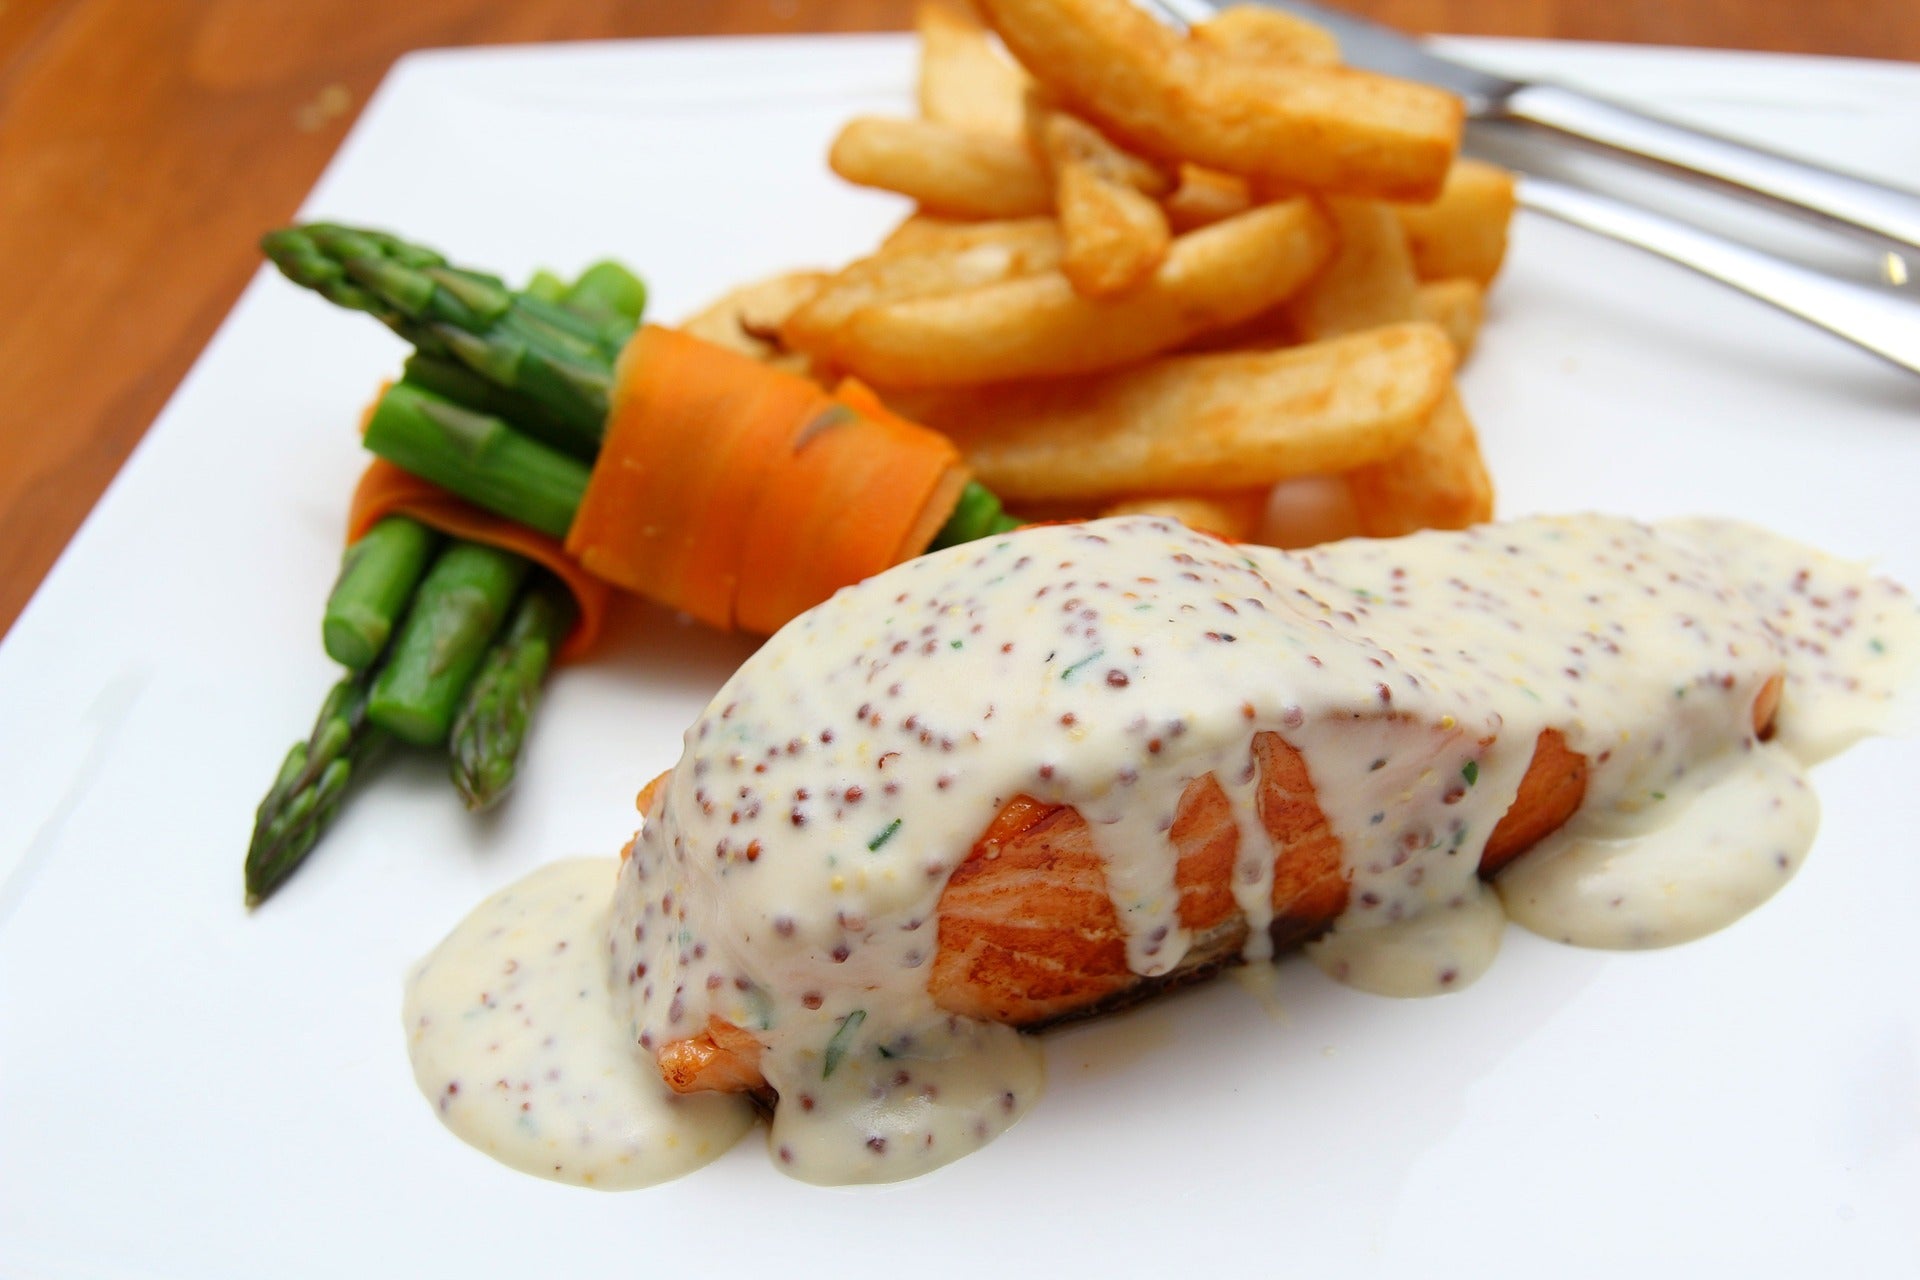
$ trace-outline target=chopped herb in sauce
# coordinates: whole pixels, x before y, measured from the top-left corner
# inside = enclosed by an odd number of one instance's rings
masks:
[[[1061,674],[1061,680],[1066,681],[1071,680],[1074,675],[1085,666],[1099,659],[1105,655],[1105,649],[1097,650],[1065,669]]]
[[[903,818],[896,818],[867,842],[867,847],[870,852],[877,851],[889,842],[902,826]]]
[[[823,1080],[831,1077],[844,1058],[852,1038],[867,1016],[864,1008],[848,1013],[825,1048],[822,1071]]]

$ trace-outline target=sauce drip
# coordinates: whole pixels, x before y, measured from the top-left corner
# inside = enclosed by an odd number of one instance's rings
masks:
[[[513,1168],[563,1182],[611,1190],[653,1185],[695,1169],[723,1153],[753,1122],[753,1110],[743,1098],[714,1094],[680,1097],[664,1086],[652,1061],[634,1051],[632,1025],[614,1011],[606,971],[609,901],[616,863],[595,857],[551,863],[478,906],[413,972],[402,1012],[417,1084],[453,1133]]]
[[[1076,808],[1092,831],[1135,975],[1169,973],[1187,953],[1169,831],[1187,782],[1213,773],[1241,830],[1232,893],[1249,925],[1245,959],[1265,957],[1274,856],[1257,816],[1253,735],[1276,732],[1303,756],[1350,879],[1349,908],[1309,954],[1331,975],[1364,989],[1408,996],[1464,987],[1493,961],[1507,914],[1547,935],[1599,946],[1661,946],[1728,924],[1783,884],[1810,845],[1814,812],[1800,766],[1886,723],[1920,646],[1920,618],[1900,588],[1758,529],[1704,520],[1655,529],[1622,520],[1577,516],[1329,546],[1301,554],[1232,545],[1147,517],[1041,528],[920,558],[847,591],[791,623],[738,671],[694,725],[621,870],[605,938],[615,1006],[638,1061],[719,1021],[747,1031],[764,1048],[758,1067],[780,1098],[771,1141],[781,1168],[815,1182],[883,1181],[921,1173],[980,1146],[1015,1120],[1039,1091],[1041,1066],[1031,1043],[1008,1028],[946,1013],[927,991],[945,882],[999,810],[1017,795]],[[1541,730],[1552,727],[1589,763],[1585,799],[1574,821],[1508,871],[1497,895],[1477,878],[1480,849],[1515,797]],[[1778,738],[1759,742],[1752,710],[1765,685],[1785,673]]]

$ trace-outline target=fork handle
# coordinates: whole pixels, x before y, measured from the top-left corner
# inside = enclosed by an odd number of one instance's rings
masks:
[[[1863,231],[1908,251],[1920,250],[1920,196],[1788,158],[1779,154],[1672,123],[1553,84],[1525,84],[1500,103],[1495,116],[1548,129],[1576,143],[1699,178],[1819,223]]]
[[[1546,178],[1527,176],[1520,179],[1519,198],[1525,207],[1652,252],[1744,292],[1843,338],[1910,372],[1920,373],[1920,304],[1893,292],[1851,282],[1791,263],[1615,198]]]

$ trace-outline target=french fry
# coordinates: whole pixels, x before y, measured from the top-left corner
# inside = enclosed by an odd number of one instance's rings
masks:
[[[1257,61],[1286,62],[1323,66],[1338,66],[1342,60],[1338,41],[1327,29],[1288,12],[1254,5],[1233,5],[1190,27],[1191,38],[1228,56]]]
[[[1170,517],[1193,529],[1214,534],[1233,541],[1251,541],[1260,527],[1268,498],[1268,489],[1257,488],[1234,492],[1130,497],[1108,504],[1098,513],[1102,516],[1147,515]]]
[[[1450,278],[1420,284],[1418,291],[1418,311],[1420,318],[1436,324],[1447,333],[1456,350],[1456,365],[1464,364],[1473,347],[1484,316],[1485,292],[1479,282],[1466,278]]]
[[[1055,178],[1055,202],[1065,245],[1061,269],[1078,293],[1091,298],[1108,298],[1124,293],[1146,280],[1165,257],[1172,235],[1164,211],[1149,195],[1167,188],[1165,175],[1115,147],[1090,126],[1063,113],[1049,112],[1039,126],[1043,149]]]
[[[1263,519],[1252,540],[1283,548],[1303,548],[1359,535],[1361,531],[1358,508],[1348,478],[1343,475],[1314,475],[1284,481],[1271,490]]]
[[[986,245],[1001,245],[1022,256],[1051,254],[1056,262],[1063,243],[1058,222],[1050,217],[979,221],[954,221],[917,213],[908,217],[887,236],[881,245],[882,252],[963,252]]]
[[[1353,469],[1348,479],[1363,534],[1391,538],[1425,528],[1458,529],[1492,518],[1494,500],[1493,488],[1478,442],[1477,434],[1455,388],[1450,387],[1406,449],[1382,462]]]
[[[1236,57],[1170,30],[1126,0],[980,0],[983,15],[1016,57],[1060,102],[1133,151],[1169,162],[1186,160],[1254,179],[1291,183],[1326,192],[1413,201],[1433,199],[1457,149],[1463,116],[1459,99],[1429,87],[1343,68],[1288,64]]]
[[[809,363],[803,355],[789,351],[778,335],[783,322],[816,294],[829,277],[828,272],[800,271],[781,274],[734,288],[679,325],[687,333],[767,363],[805,373]]]
[[[1162,202],[1172,230],[1183,233],[1233,216],[1251,207],[1252,197],[1247,182],[1236,176],[1184,162],[1179,167],[1179,176],[1175,188]]]
[[[1340,245],[1329,264],[1287,304],[1286,313],[1299,339],[1311,341],[1419,318],[1418,287],[1402,226],[1391,207],[1379,201],[1336,199],[1328,202],[1328,211],[1336,228]]]
[[[916,29],[920,38],[918,101],[923,118],[963,130],[1018,139],[1025,131],[1025,96],[1028,80],[1021,70],[994,47],[987,33],[967,6],[924,2],[916,9]]]
[[[1091,497],[1158,491],[1238,491],[1299,475],[1345,470],[1392,457],[1408,445],[1448,388],[1453,358],[1445,336],[1432,325],[1416,322],[1281,351],[1171,357],[1112,374],[896,397],[900,412],[951,434],[981,481],[1009,501]]]
[[[835,173],[852,183],[893,191],[914,198],[926,211],[966,218],[1017,218],[1049,212],[1054,204],[1050,180],[1024,138],[968,131],[936,121],[861,117],[846,124],[830,148],[829,163]]]
[[[1106,181],[1129,187],[1149,196],[1161,196],[1174,185],[1165,170],[1120,148],[1091,125],[1067,113],[1049,108],[1037,95],[1029,95],[1029,128],[1042,154],[1053,168],[1069,162],[1080,162]]]
[[[1415,270],[1423,281],[1466,276],[1487,287],[1500,269],[1506,250],[1509,226],[1516,206],[1515,178],[1510,172],[1485,162],[1462,158],[1453,165],[1437,198],[1426,205],[1398,205],[1396,210],[1407,235]]]
[[[991,285],[1050,272],[1060,264],[1062,249],[1061,237],[1048,219],[1049,235],[996,240],[979,236],[968,246],[903,251],[893,248],[855,262],[818,284],[811,295],[785,317],[779,327],[780,342],[789,347],[824,355],[830,352],[841,329],[866,308],[887,303],[948,296]]]
[[[1327,258],[1334,244],[1326,219],[1310,201],[1296,200],[1266,206],[1177,238],[1151,278],[1118,299],[1092,300],[1079,295],[1062,273],[1054,271],[942,296],[878,303],[860,310],[829,334],[782,334],[805,349],[879,387],[924,388],[1085,373],[1138,361],[1271,308],[1297,290]]]

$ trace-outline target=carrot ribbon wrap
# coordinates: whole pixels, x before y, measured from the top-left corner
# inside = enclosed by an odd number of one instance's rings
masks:
[[[553,572],[573,596],[577,607],[576,621],[555,657],[566,662],[585,656],[602,629],[611,594],[609,586],[589,575],[566,554],[559,541],[479,508],[385,460],[376,457],[359,481],[348,513],[347,541],[356,541],[387,515],[404,515],[452,536],[514,552]]]
[[[968,478],[957,451],[945,438],[889,413],[868,388],[849,380],[829,394],[815,384],[670,329],[647,325],[622,353],[605,440],[565,547],[593,576],[679,609],[715,627],[767,633],[844,587],[921,553],[950,514]]]
[[[564,661],[581,657],[601,631],[612,586],[635,592],[720,628],[768,634],[833,593],[925,551],[957,503],[969,475],[948,439],[890,413],[867,387],[847,379],[831,395],[815,384],[671,329],[646,325],[622,353],[603,445],[564,544],[473,505],[385,460],[375,459],[358,484],[349,517],[348,541],[356,540],[384,515],[404,514],[454,536],[516,552],[553,572],[576,598],[579,618],[557,655]]]

